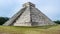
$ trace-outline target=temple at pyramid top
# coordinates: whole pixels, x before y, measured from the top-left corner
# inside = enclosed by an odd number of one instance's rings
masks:
[[[30,2],[26,2],[28,3],[23,4],[23,8],[22,8],[14,15],[6,22],[2,25],[7,26],[41,26],[50,25],[54,25],[55,23],[51,20],[44,14],[38,9],[34,6],[36,5]]]
[[[23,7],[35,7],[35,4],[31,3],[32,2],[28,2],[24,4],[23,3]]]

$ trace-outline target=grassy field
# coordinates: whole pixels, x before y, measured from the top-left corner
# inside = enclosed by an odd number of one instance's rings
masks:
[[[24,27],[22,26],[23,27],[15,26],[0,26],[0,34],[60,34],[60,25],[55,25],[57,26],[38,26],[28,27]]]

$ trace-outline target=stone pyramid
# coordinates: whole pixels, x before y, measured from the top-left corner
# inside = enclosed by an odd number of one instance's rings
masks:
[[[10,19],[5,23],[2,25],[7,26],[42,26],[47,25],[51,25],[56,24],[48,18],[48,17],[35,7],[35,5],[30,2],[26,2],[28,3],[23,4],[23,8]]]

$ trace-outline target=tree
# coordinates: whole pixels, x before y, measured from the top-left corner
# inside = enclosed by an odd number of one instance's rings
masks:
[[[9,21],[9,18],[7,17],[0,17],[0,25],[4,24],[8,19]]]
[[[55,23],[60,24],[60,20],[56,20],[58,21],[54,21]]]

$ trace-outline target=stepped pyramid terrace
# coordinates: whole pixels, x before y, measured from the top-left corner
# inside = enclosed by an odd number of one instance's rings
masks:
[[[2,25],[7,26],[39,26],[50,25],[54,25],[55,23],[51,20],[44,14],[38,9],[36,8],[35,4],[31,3],[32,2],[28,2],[24,4],[23,3],[23,8],[14,15],[10,18],[12,19],[10,19]]]

